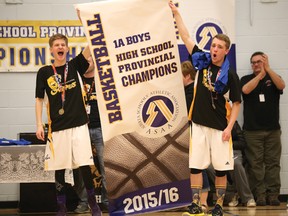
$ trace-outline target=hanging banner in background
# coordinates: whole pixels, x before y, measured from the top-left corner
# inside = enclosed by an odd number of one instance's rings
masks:
[[[86,40],[82,26],[78,20],[46,20],[42,21],[32,20],[0,20],[0,72],[37,72],[39,68],[46,64],[50,64],[53,58],[50,56],[48,41],[50,36],[56,33],[61,33],[67,36],[69,40],[70,51],[68,55],[68,59],[72,58],[79,53],[86,44]],[[228,57],[232,66],[236,69],[236,55],[235,32],[235,0],[201,0],[203,1],[192,0],[186,1],[182,0],[174,1],[178,6],[183,18],[191,36],[198,46],[208,51],[211,43],[211,37],[218,33],[223,33],[228,35],[231,40],[231,48]],[[185,47],[180,39],[178,34],[178,42],[180,53],[180,61],[186,60],[188,54]]]
[[[110,215],[131,215],[174,208],[186,205],[191,201],[189,186],[188,151],[189,139],[186,104],[180,62],[173,17],[167,0],[114,0],[75,5],[79,9],[90,49],[96,66],[95,79],[104,143],[104,157]]]
[[[45,65],[51,64],[53,58],[50,53],[48,41],[50,37],[57,33],[65,34],[69,39],[69,47],[70,49],[67,58],[69,60],[79,54],[83,48],[88,44],[84,34],[82,25],[79,20],[74,21],[70,20],[59,21],[55,20],[51,21],[35,21],[29,20],[25,21],[13,20],[0,20],[0,72],[37,72],[39,68]]]
[[[228,54],[228,58],[232,67],[236,72],[236,55],[235,32],[235,0],[200,0],[202,1],[194,0],[179,0],[174,2],[178,7],[181,14],[184,22],[188,30],[190,35],[195,43],[203,50],[209,52],[212,39],[216,34],[222,33],[228,35],[231,41],[231,45],[230,50]],[[181,60],[182,61],[187,60],[188,54],[187,50],[179,36],[177,35]]]

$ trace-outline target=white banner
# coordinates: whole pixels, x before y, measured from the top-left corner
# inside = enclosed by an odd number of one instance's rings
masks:
[[[188,158],[188,136],[187,114],[181,68],[173,17],[167,0],[115,0],[81,4],[75,6],[80,10],[81,18],[96,67],[96,75],[95,80],[103,134],[105,144],[104,157],[110,208],[109,206],[110,215],[120,215],[137,214],[145,212],[156,211],[179,206],[183,206],[183,200],[190,201],[189,184],[185,185],[182,181],[189,179]]]
[[[104,157],[109,199],[109,209],[110,215],[125,215],[156,211],[188,205],[191,201],[191,195],[189,179],[187,114],[181,73],[179,51],[182,60],[186,60],[188,54],[181,40],[175,36],[175,24],[167,0],[109,0],[77,5],[81,12],[81,17],[87,38],[97,70],[95,80],[103,133],[105,144]],[[209,51],[212,37],[218,33],[224,33],[230,37],[232,44],[229,56],[230,63],[236,67],[235,54],[234,12],[235,0],[207,0],[199,1],[193,0],[185,1],[176,1],[184,21],[193,39],[200,48]]]

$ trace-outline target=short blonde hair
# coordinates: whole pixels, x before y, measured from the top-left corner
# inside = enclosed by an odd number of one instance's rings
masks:
[[[51,36],[49,40],[49,46],[52,47],[53,46],[53,42],[58,39],[63,39],[65,42],[66,46],[68,46],[68,39],[65,35],[61,34],[55,34]]]
[[[223,34],[218,34],[214,36],[212,40],[215,38],[216,38],[225,42],[227,50],[228,49],[230,49],[231,42],[229,37],[227,35]]]

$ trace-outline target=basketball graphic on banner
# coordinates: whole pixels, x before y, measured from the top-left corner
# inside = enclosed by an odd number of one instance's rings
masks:
[[[142,136],[135,132],[115,137],[106,142],[104,154],[105,162],[105,170],[107,177],[107,187],[110,199],[114,199],[130,192],[138,190],[138,189],[151,187],[156,185],[189,178],[188,159],[188,153],[189,135],[187,118],[184,118],[179,129],[174,132],[157,139],[149,138]],[[179,163],[179,158],[182,161],[186,161],[186,163]]]

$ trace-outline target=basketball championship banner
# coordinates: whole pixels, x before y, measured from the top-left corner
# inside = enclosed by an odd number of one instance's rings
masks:
[[[188,152],[189,138],[186,105],[174,20],[167,0],[109,0],[76,5],[79,10],[87,39],[96,66],[95,78],[97,97],[105,146],[104,151],[104,157],[110,215],[132,215],[178,207],[191,203],[191,195],[189,183]]]

